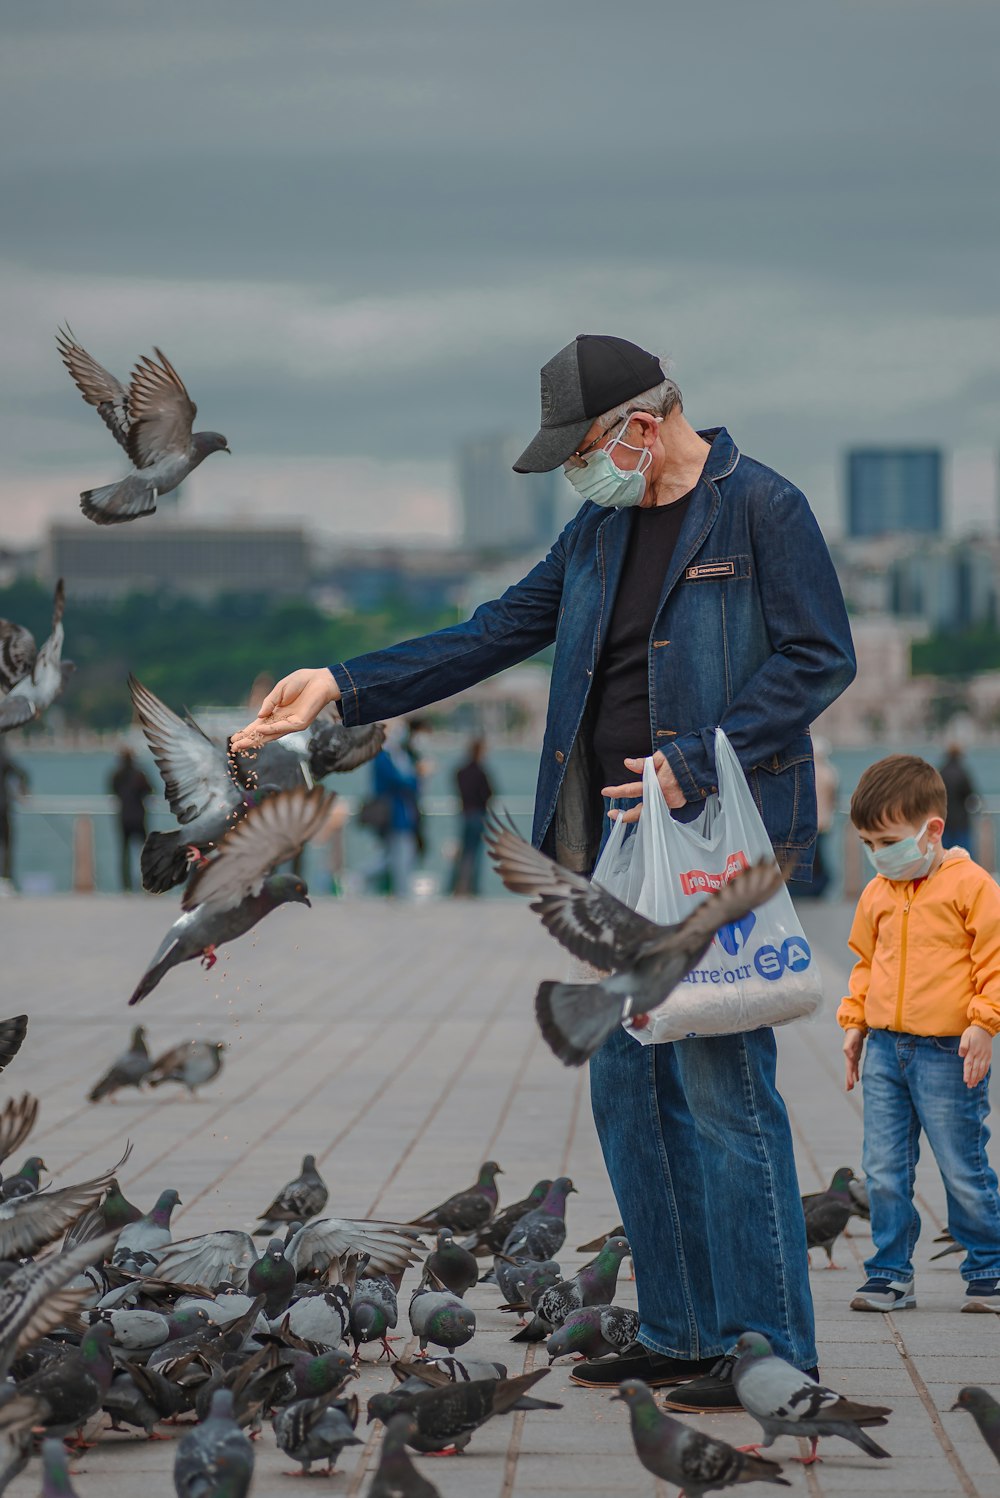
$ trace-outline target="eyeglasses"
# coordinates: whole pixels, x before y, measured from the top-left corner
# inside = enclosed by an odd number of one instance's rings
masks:
[[[602,433],[584,448],[579,449],[568,457],[565,461],[564,466],[575,467],[586,467],[585,460],[587,455],[601,448],[604,443],[623,422],[631,419],[631,414],[627,417],[619,418],[611,427]]]

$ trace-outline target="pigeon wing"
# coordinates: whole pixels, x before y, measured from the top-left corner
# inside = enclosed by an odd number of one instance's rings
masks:
[[[156,1273],[158,1279],[202,1285],[213,1291],[223,1280],[244,1284],[249,1269],[259,1258],[252,1237],[239,1230],[220,1230],[173,1243],[159,1262]]]
[[[166,1080],[172,1076],[174,1072],[180,1070],[190,1055],[190,1042],[184,1042],[179,1045],[170,1049],[152,1063],[147,1074],[147,1081],[155,1078],[159,1080]]]
[[[484,841],[506,887],[516,893],[536,896],[530,907],[540,915],[544,926],[572,955],[605,970],[629,967],[631,956],[661,935],[663,929],[635,912],[602,887],[555,863],[494,816],[488,820]]]
[[[182,900],[182,908],[189,911],[199,905],[218,911],[233,909],[249,896],[259,893],[268,872],[276,866],[294,858],[325,822],[331,798],[319,787],[296,789],[275,794],[249,810],[245,818],[227,833],[218,846],[217,853],[208,864],[196,870],[189,881]]]
[[[0,731],[7,731],[23,726],[32,721],[39,715],[37,705],[30,695],[12,695],[0,702]]]
[[[299,1274],[314,1268],[324,1273],[334,1258],[340,1259],[351,1253],[368,1254],[367,1272],[372,1273],[390,1273],[402,1270],[419,1258],[420,1238],[414,1230],[404,1225],[379,1221],[363,1221],[328,1218],[307,1225],[294,1235],[285,1255]]]
[[[109,1183],[131,1151],[129,1147],[125,1157],[110,1170],[99,1176],[72,1186],[38,1193],[0,1203],[0,1259],[14,1259],[27,1257],[62,1235],[69,1226],[84,1211],[102,1197]]]
[[[128,451],[128,437],[130,424],[128,392],[118,379],[100,365],[77,343],[68,326],[57,334],[57,344],[62,360],[86,402],[96,408],[103,421],[122,448]]]
[[[37,655],[37,647],[33,636],[29,630],[6,619],[0,619],[0,691],[7,693],[22,679],[31,675]]]
[[[21,1147],[29,1135],[35,1123],[39,1106],[38,1099],[26,1092],[20,1099],[9,1099],[0,1114],[0,1164]]]
[[[18,1053],[26,1035],[28,1024],[28,1019],[26,1015],[20,1015],[0,1022],[0,1071],[6,1068]]]
[[[309,743],[309,760],[311,771],[317,779],[331,773],[345,773],[359,767],[376,756],[383,746],[385,738],[385,724],[378,723],[361,727],[349,727],[340,722],[320,720],[313,731]]]
[[[197,410],[177,372],[159,349],[154,349],[158,362],[143,355],[133,373],[128,396],[131,423],[128,435],[128,452],[136,468],[144,469],[167,457],[181,457],[188,452],[194,420]]]
[[[192,822],[213,805],[231,808],[234,812],[242,803],[242,797],[229,772],[227,758],[223,750],[209,738],[192,719],[183,720],[130,674],[128,681],[135,712],[163,780],[166,794],[172,811],[182,825]]]
[[[774,860],[765,860],[740,872],[718,890],[713,892],[683,921],[672,926],[658,928],[657,949],[664,952],[676,951],[690,963],[696,962],[708,947],[717,930],[726,925],[740,920],[775,895],[784,883],[785,875]]]
[[[116,1235],[112,1234],[93,1239],[71,1251],[51,1255],[40,1262],[27,1265],[15,1271],[0,1288],[0,1370],[5,1376],[13,1356],[63,1323],[91,1293],[89,1285],[69,1288],[69,1282],[81,1271],[111,1252]]]

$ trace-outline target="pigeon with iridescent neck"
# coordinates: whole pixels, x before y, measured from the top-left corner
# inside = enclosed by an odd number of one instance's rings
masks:
[[[177,1190],[167,1189],[162,1192],[151,1210],[138,1220],[125,1226],[119,1234],[113,1258],[114,1264],[124,1266],[134,1262],[141,1269],[161,1259],[172,1241],[171,1218],[174,1208],[181,1203]]]
[[[590,1306],[571,1311],[560,1326],[549,1336],[546,1346],[550,1363],[563,1356],[572,1355],[592,1360],[619,1353],[638,1339],[640,1320],[637,1312],[630,1308],[610,1304]]]
[[[523,1258],[540,1262],[555,1258],[566,1239],[565,1213],[568,1195],[577,1191],[569,1177],[558,1177],[552,1183],[541,1205],[523,1216],[508,1236],[503,1246],[503,1254],[512,1258]]]
[[[631,1253],[627,1238],[620,1237],[607,1240],[594,1260],[575,1275],[543,1290],[533,1302],[534,1315],[530,1323],[510,1339],[515,1342],[545,1341],[556,1327],[561,1326],[570,1312],[589,1305],[608,1305],[613,1301],[622,1260]]]
[[[619,1392],[610,1397],[625,1403],[629,1410],[632,1435],[637,1456],[644,1467],[658,1479],[682,1489],[687,1498],[701,1498],[704,1494],[758,1481],[790,1487],[777,1463],[751,1453],[746,1453],[687,1425],[660,1410],[646,1384],[638,1380],[629,1380],[619,1385]]]
[[[544,1179],[537,1182],[528,1196],[506,1207],[463,1241],[463,1246],[481,1258],[501,1252],[506,1238],[526,1214],[540,1207],[552,1184],[551,1179]]]
[[[413,1221],[413,1226],[429,1228],[447,1228],[455,1232],[470,1232],[486,1223],[495,1213],[498,1201],[498,1192],[495,1177],[503,1172],[495,1161],[487,1161],[481,1166],[476,1184],[455,1194]]]

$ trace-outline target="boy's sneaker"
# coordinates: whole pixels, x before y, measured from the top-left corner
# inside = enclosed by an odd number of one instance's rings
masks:
[[[962,1307],[962,1312],[977,1313],[1000,1313],[1000,1278],[993,1278],[967,1282],[965,1302]]]
[[[914,1281],[903,1282],[880,1278],[870,1278],[859,1290],[850,1303],[850,1309],[858,1311],[892,1312],[915,1307]],[[1000,1302],[996,1308],[1000,1310]]]

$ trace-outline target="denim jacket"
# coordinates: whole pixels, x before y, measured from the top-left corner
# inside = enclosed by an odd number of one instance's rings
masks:
[[[778,858],[792,861],[794,877],[809,878],[816,831],[816,799],[809,724],[849,685],[856,671],[850,628],[837,576],[821,532],[802,492],[772,470],[740,454],[726,429],[700,433],[712,446],[688,508],[663,589],[648,648],[652,745],[667,757],[688,803],[674,815],[690,821],[715,789],[713,733],[721,724],[740,759]],[[563,531],[546,557],[498,599],[482,605],[463,623],[330,667],[342,693],[341,710],[345,724],[354,725],[416,711],[523,660],[555,642],[548,711],[536,792],[532,840],[568,867],[589,873],[597,856],[603,821],[600,781],[591,748],[587,714],[593,682],[621,574],[632,518],[629,509],[608,510],[587,502]]]

